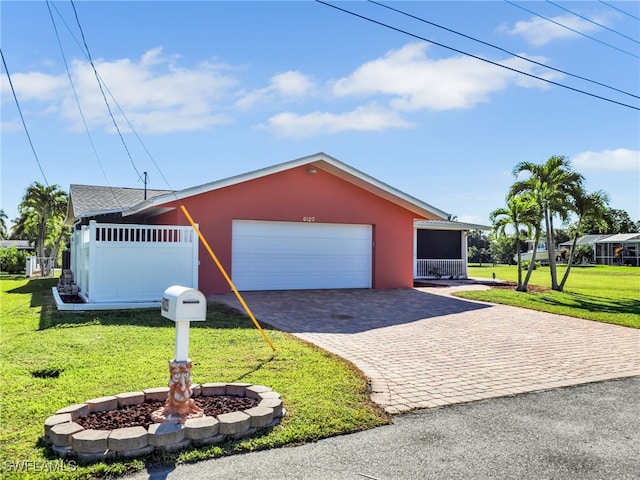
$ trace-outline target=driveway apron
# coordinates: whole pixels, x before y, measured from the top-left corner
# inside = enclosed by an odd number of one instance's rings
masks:
[[[389,413],[394,413],[612,379],[640,375],[640,330],[513,307],[458,299],[449,294],[460,288],[487,288],[476,285],[462,287],[398,289],[394,290],[333,290],[245,292],[243,298],[258,320],[308,341],[353,363],[369,378],[373,399]],[[233,294],[209,296],[210,300],[225,303],[241,310],[239,303]]]

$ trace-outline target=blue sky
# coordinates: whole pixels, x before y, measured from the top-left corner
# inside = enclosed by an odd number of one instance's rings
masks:
[[[40,165],[35,160],[2,68],[1,206],[12,220],[25,189],[33,181],[58,185],[66,191],[72,183],[143,188],[139,174],[149,172],[149,188],[183,189],[322,151],[438,208],[457,216],[460,221],[488,224],[490,211],[503,206],[505,194],[514,180],[511,171],[519,161],[542,163],[553,155],[566,155],[586,178],[586,189],[609,192],[612,208],[625,209],[635,221],[640,219],[640,47],[640,2],[626,2],[387,2],[395,8],[509,51],[501,51],[368,2],[338,2],[333,4],[425,39],[567,86],[635,107],[630,108],[526,76],[373,23],[313,1],[74,2],[85,39],[126,146],[126,151],[112,122],[87,57],[71,3],[66,0],[49,4],[75,89],[74,95],[46,2],[1,1],[2,50]],[[517,58],[513,53],[569,73],[565,74]]]

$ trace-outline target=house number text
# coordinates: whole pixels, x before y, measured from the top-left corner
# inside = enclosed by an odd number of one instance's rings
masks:
[[[302,219],[305,222],[315,222],[315,217],[313,216],[303,216]]]

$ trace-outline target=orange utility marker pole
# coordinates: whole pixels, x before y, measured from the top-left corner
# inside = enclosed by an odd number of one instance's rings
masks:
[[[265,333],[235,286],[231,279],[204,237],[188,212],[184,205],[179,205],[188,220],[198,235],[198,236],[210,255],[216,265],[229,285],[250,318],[265,340],[274,352],[276,349]]]

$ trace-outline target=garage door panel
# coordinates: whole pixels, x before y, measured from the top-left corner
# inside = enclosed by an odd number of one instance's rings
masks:
[[[232,263],[232,278],[239,290],[260,290],[330,288],[371,288],[371,225],[355,225],[235,220],[233,224]]]

